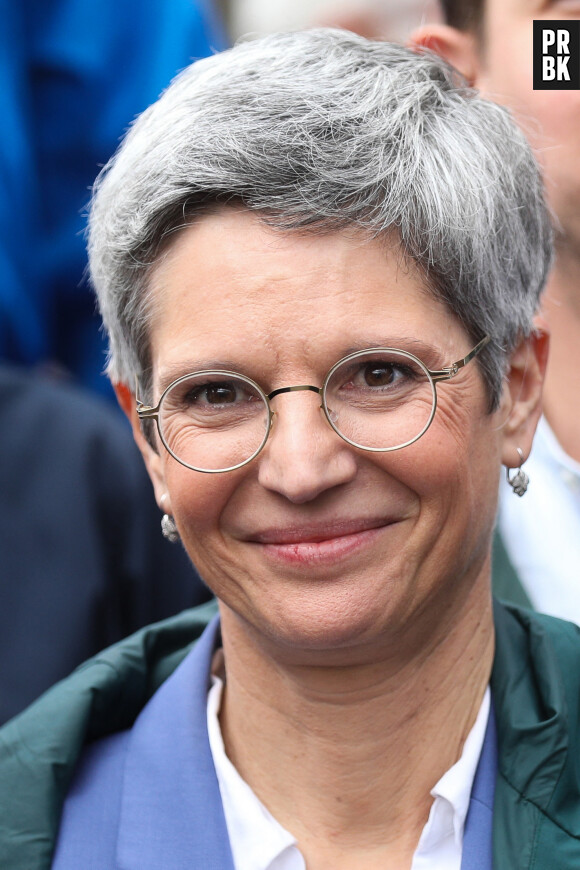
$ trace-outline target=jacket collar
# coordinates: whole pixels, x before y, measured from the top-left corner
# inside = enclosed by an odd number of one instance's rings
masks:
[[[496,650],[491,682],[497,720],[499,765],[494,808],[494,866],[514,869],[551,866],[553,854],[546,865],[536,856],[551,842],[552,853],[558,841],[567,849],[576,841],[576,855],[580,855],[580,772],[576,766],[580,751],[578,729],[580,650],[577,626],[496,602],[494,616],[496,635]],[[561,866],[577,866],[565,862]]]
[[[525,612],[495,607],[494,619],[496,632],[496,649],[491,683],[500,729],[500,773],[531,801],[544,808],[549,806],[554,790],[566,761],[568,746],[568,706],[559,664],[549,635],[535,617],[532,621]],[[529,749],[530,744],[535,747],[533,756]]]
[[[198,867],[234,870],[220,794],[207,734],[206,703],[212,655],[219,641],[219,623],[214,618],[193,650],[171,677],[160,688],[138,718],[133,728],[127,751],[117,853],[119,870],[156,870],[175,867]],[[171,752],[166,748],[171,741]]]
[[[577,808],[580,797],[574,757],[570,758],[570,742],[578,739],[570,730],[568,703],[573,696],[578,704],[578,675],[580,667],[567,674],[562,667],[562,646],[573,627],[514,608],[495,605],[496,651],[491,683],[497,724],[499,764],[494,816],[494,867],[531,868],[543,827],[569,825],[573,837],[578,836],[579,815]],[[225,820],[207,734],[206,702],[212,653],[219,641],[219,625],[215,619],[178,670],[160,689],[135,723],[129,749],[118,848],[120,870],[155,870],[159,867],[188,866],[195,857],[203,867],[233,868]],[[168,761],[163,750],[177,719],[186,733],[180,747]],[[164,823],[159,825],[159,805],[163,805]],[[164,830],[161,840],[153,831]]]

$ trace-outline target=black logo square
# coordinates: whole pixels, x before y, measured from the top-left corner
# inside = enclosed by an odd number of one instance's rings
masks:
[[[533,20],[533,89],[571,90],[580,89],[580,20],[551,21]]]

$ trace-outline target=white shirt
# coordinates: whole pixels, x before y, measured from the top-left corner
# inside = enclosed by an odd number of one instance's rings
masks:
[[[226,755],[218,718],[224,682],[218,677],[213,675],[211,688],[208,694],[208,728],[210,745],[221,794],[233,858],[235,870],[306,870],[306,865],[292,834],[283,828],[262,804],[249,786],[241,777]],[[488,687],[475,723],[466,740],[461,758],[442,776],[431,792],[434,799],[428,820],[423,830],[414,856],[411,870],[460,870],[464,828],[472,786],[484,740],[490,708],[490,691]]]
[[[500,488],[499,527],[507,553],[534,607],[539,611],[580,623],[580,464],[569,457],[561,447],[546,420],[542,418],[538,426],[531,454],[524,468],[530,479],[528,490],[522,498],[516,497],[505,479]]]

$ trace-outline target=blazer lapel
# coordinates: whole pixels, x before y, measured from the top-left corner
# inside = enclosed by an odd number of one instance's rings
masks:
[[[144,709],[133,727],[128,748],[124,778],[117,852],[118,867],[122,870],[210,870],[234,870],[220,793],[207,734],[206,706],[212,656],[219,639],[219,623],[216,617],[210,624],[192,651],[169,679],[164,683]]]
[[[493,863],[492,856],[493,809],[498,764],[497,759],[497,735],[494,708],[492,701],[483,745],[473,784],[465,826],[462,855],[461,870],[492,870]]]

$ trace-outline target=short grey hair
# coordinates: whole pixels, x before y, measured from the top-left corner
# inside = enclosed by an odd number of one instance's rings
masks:
[[[151,271],[176,232],[219,203],[237,203],[259,214],[270,226],[321,234],[355,226],[375,236],[397,236],[404,256],[418,263],[430,291],[444,302],[476,343],[486,333],[493,339],[478,359],[489,391],[491,409],[498,404],[507,356],[522,336],[529,335],[551,259],[551,229],[538,168],[524,137],[505,109],[480,98],[446,62],[428,51],[419,53],[399,45],[370,41],[342,31],[322,29],[270,36],[243,44],[187,67],[160,98],[136,120],[119,149],[96,181],[89,222],[90,272],[110,340],[109,375],[131,385],[137,375],[150,385],[149,325],[154,303],[149,289]]]

